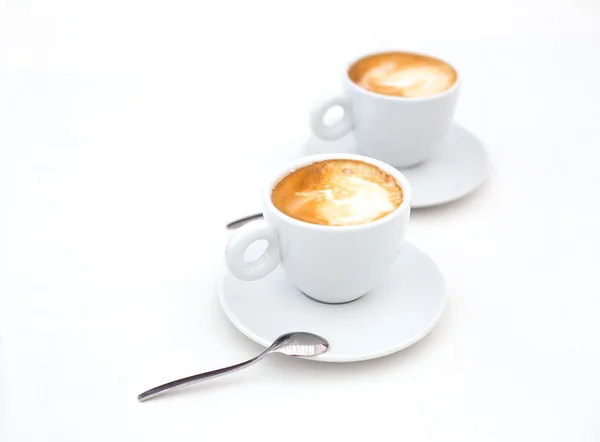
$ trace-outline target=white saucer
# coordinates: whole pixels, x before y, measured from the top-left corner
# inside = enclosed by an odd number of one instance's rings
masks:
[[[436,155],[425,162],[412,168],[400,169],[412,185],[412,196],[411,207],[416,208],[424,208],[444,204],[462,198],[476,189],[486,178],[488,171],[488,157],[485,149],[481,141],[463,127],[455,124],[444,140],[443,144]],[[312,135],[306,143],[305,148],[306,154],[329,153],[360,153],[354,138],[351,134],[335,141],[323,141]]]
[[[309,359],[331,362],[346,362],[366,360],[385,356],[403,349],[415,343],[425,336],[437,324],[445,305],[445,286],[443,277],[436,265],[427,255],[411,244],[406,243],[392,269],[388,280],[370,293],[354,302],[335,305],[320,303],[309,298],[287,282],[283,271],[280,266],[272,273],[259,281],[247,282],[238,280],[226,272],[218,287],[220,302],[227,316],[236,327],[249,338],[266,347],[282,334],[295,331],[304,331],[318,334],[329,340],[330,348],[326,353]]]

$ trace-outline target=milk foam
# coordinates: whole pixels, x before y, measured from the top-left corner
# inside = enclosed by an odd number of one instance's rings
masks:
[[[382,94],[407,97],[424,97],[438,94],[450,88],[456,80],[456,73],[452,67],[440,60],[415,54],[401,53],[384,53],[367,57],[357,62],[350,70],[349,75],[354,82],[365,89]]]
[[[318,202],[315,206],[316,215],[325,220],[331,225],[347,225],[362,224],[381,217],[394,210],[396,206],[393,201],[393,195],[388,191],[378,184],[353,176],[341,177],[329,184],[329,188],[296,193],[305,203]]]
[[[316,224],[337,226],[363,224],[381,218],[393,211],[402,203],[403,195],[401,188],[394,178],[374,165],[360,161],[336,159],[314,163],[294,171],[279,182],[272,191],[272,203],[282,212],[298,220]]]

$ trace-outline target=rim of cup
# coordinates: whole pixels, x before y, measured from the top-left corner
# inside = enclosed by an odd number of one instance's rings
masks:
[[[263,204],[275,216],[288,223],[316,230],[335,232],[344,232],[367,229],[391,222],[396,218],[402,215],[405,211],[409,211],[412,191],[410,184],[404,175],[397,169],[384,162],[366,156],[354,154],[322,154],[306,156],[291,162],[281,168],[282,172],[278,173],[275,177],[268,181],[262,192]],[[391,212],[381,218],[361,224],[342,226],[335,226],[316,224],[310,223],[293,218],[285,214],[275,207],[272,201],[272,192],[275,186],[285,177],[297,170],[308,165],[327,160],[355,160],[364,162],[373,165],[392,176],[402,189],[403,197],[401,204]]]
[[[366,95],[383,100],[396,101],[411,101],[415,102],[436,100],[452,93],[460,87],[462,77],[455,65],[439,57],[416,51],[392,50],[386,50],[384,51],[380,51],[367,53],[356,58],[346,66],[344,74],[344,82],[351,87]],[[387,95],[370,91],[358,85],[351,80],[349,76],[350,69],[354,64],[363,59],[372,56],[388,54],[392,54],[393,53],[400,53],[420,56],[432,58],[440,61],[450,66],[456,74],[456,79],[453,85],[448,89],[438,94],[422,97],[407,97]]]

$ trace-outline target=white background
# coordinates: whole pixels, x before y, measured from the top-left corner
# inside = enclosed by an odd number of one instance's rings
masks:
[[[600,4],[597,0],[311,1],[51,1],[0,0],[0,441],[239,441],[256,434],[263,440],[546,441],[600,441],[600,319],[598,178],[600,163]],[[413,213],[408,239],[431,255],[444,271],[449,291],[449,307],[436,329],[420,343],[391,357],[362,363],[334,365],[274,356],[249,370],[143,404],[135,401],[138,393],[161,382],[241,361],[261,350],[228,323],[216,300],[215,284],[223,269],[224,223],[257,210],[261,177],[285,160],[299,156],[308,133],[307,113],[314,98],[337,90],[343,64],[359,53],[390,47],[423,50],[446,58],[458,66],[465,82],[456,119],[483,140],[493,161],[490,179],[475,194],[457,203]]]

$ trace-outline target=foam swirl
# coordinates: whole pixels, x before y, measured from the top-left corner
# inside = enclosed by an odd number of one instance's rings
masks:
[[[349,71],[350,78],[358,85],[373,92],[389,95],[407,97],[422,97],[436,95],[448,89],[455,83],[457,76],[453,68],[440,60],[415,54],[401,53],[389,53],[385,54],[377,54],[358,61]]]
[[[337,226],[363,224],[383,217],[397,208],[402,203],[402,190],[394,179],[388,174],[370,164],[352,160],[331,160],[310,165],[293,172],[282,180],[273,190],[272,199],[275,206],[284,213],[296,219],[316,224]]]

